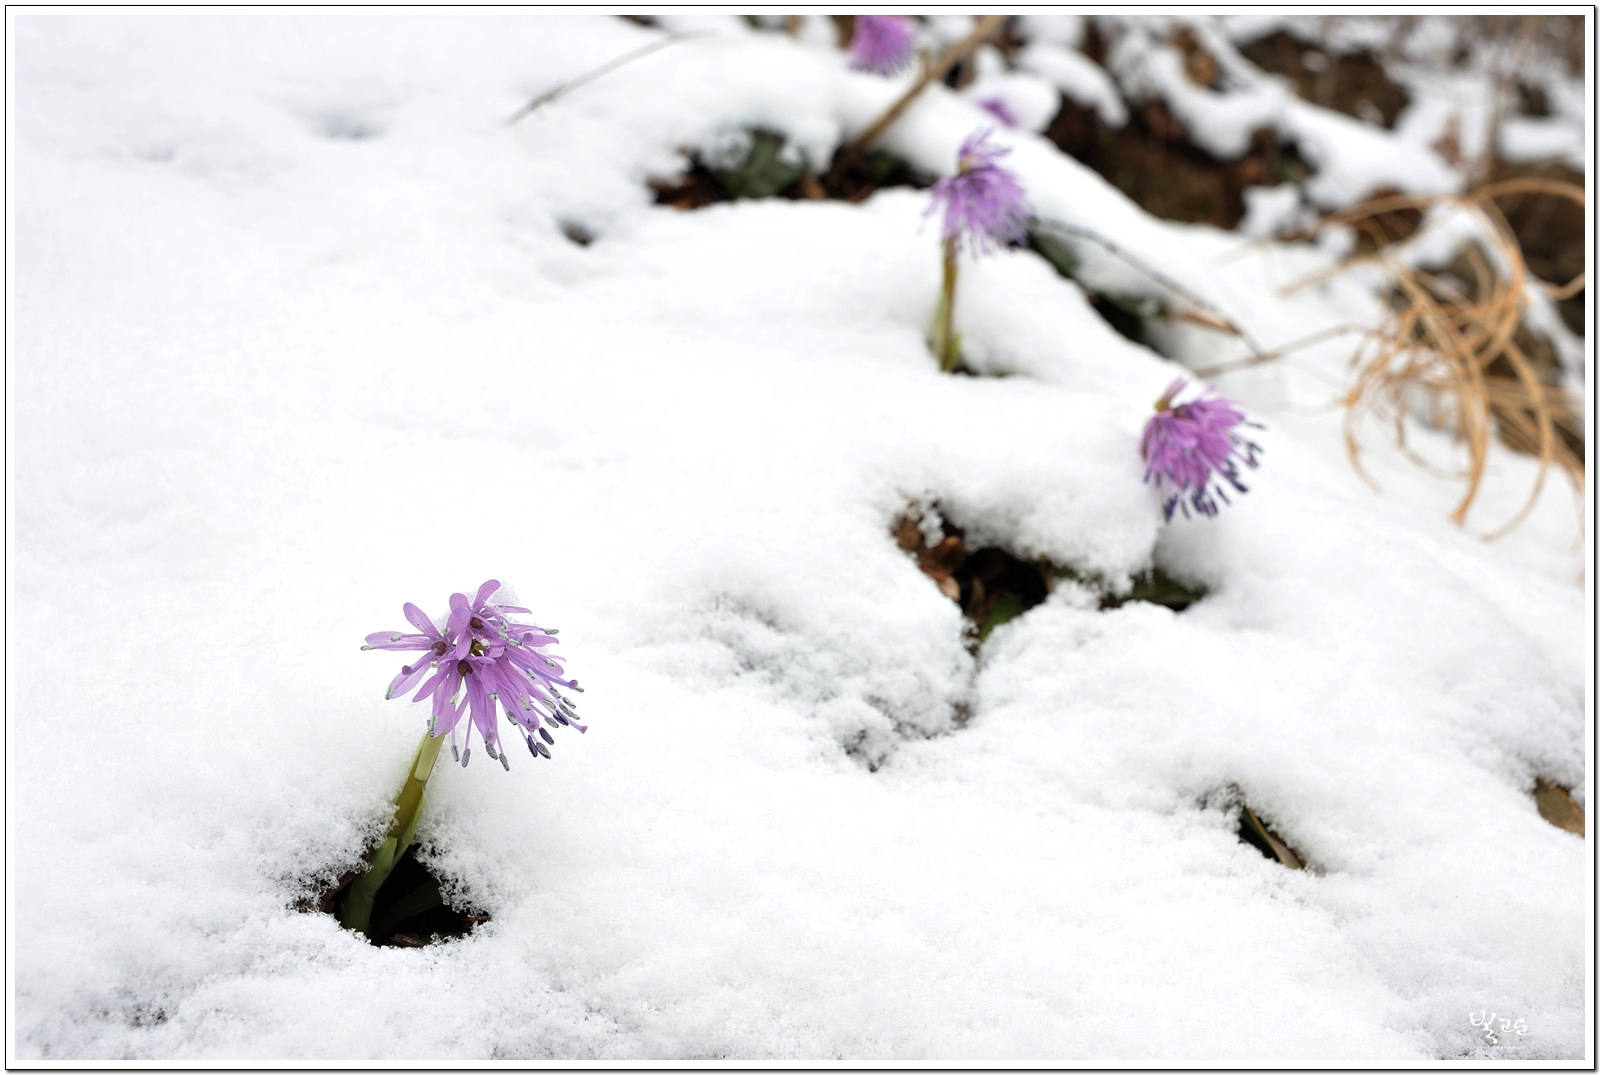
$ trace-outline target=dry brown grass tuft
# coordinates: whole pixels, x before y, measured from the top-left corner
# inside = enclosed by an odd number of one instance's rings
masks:
[[[1356,431],[1363,416],[1374,415],[1391,420],[1397,442],[1412,460],[1429,467],[1405,445],[1405,419],[1414,414],[1432,426],[1450,429],[1468,451],[1467,490],[1451,516],[1460,525],[1477,497],[1493,441],[1538,457],[1539,472],[1523,508],[1485,540],[1501,536],[1522,521],[1535,504],[1551,467],[1564,471],[1582,496],[1584,473],[1581,403],[1559,385],[1559,366],[1548,344],[1524,324],[1530,290],[1538,286],[1556,301],[1584,287],[1583,273],[1560,285],[1546,284],[1530,276],[1519,243],[1495,200],[1520,194],[1570,199],[1583,207],[1583,187],[1552,180],[1524,178],[1489,184],[1462,195],[1384,196],[1321,220],[1313,231],[1343,224],[1369,237],[1378,251],[1349,259],[1330,271],[1291,286],[1292,291],[1362,264],[1382,266],[1391,277],[1393,313],[1383,324],[1364,332],[1351,362],[1357,377],[1344,397],[1346,445],[1353,463],[1365,478]],[[1457,258],[1447,269],[1429,273],[1399,258],[1393,245],[1416,215],[1452,206],[1473,216],[1480,241],[1465,241]]]

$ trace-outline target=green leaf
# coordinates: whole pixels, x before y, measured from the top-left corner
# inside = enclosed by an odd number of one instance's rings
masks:
[[[369,867],[351,883],[338,910],[338,918],[344,928],[367,934],[374,903],[380,890],[399,860],[413,840],[427,784],[442,744],[444,736],[434,738],[425,733],[415,753],[405,782],[396,797],[395,816],[382,843],[367,856]]]
[[[979,633],[979,642],[984,641],[995,628],[1019,616],[1023,610],[1021,599],[1015,594],[1003,593],[997,596],[991,611]]]
[[[391,900],[389,891],[382,893],[381,909],[368,933],[373,938],[384,938],[410,918],[444,903],[437,881],[431,874],[423,872],[420,880],[406,892]]]
[[[791,154],[788,160],[783,153],[785,142],[783,136],[771,132],[758,130],[753,132],[749,151],[742,162],[727,170],[714,170],[714,176],[731,198],[759,199],[776,195],[797,181],[806,170],[807,164],[803,154]]]
[[[1060,275],[1066,278],[1076,280],[1079,269],[1079,261],[1071,247],[1066,241],[1039,231],[1031,231],[1029,236],[1032,247],[1052,265]]]
[[[391,835],[372,853],[369,868],[354,880],[345,894],[339,908],[338,918],[344,928],[366,933],[377,892],[391,872],[396,858],[396,840]]]
[[[1135,600],[1158,604],[1181,611],[1205,596],[1205,591],[1184,585],[1158,569],[1136,579],[1128,600]]]

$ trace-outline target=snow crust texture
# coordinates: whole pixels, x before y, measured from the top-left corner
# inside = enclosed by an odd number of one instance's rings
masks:
[[[729,15],[683,16],[711,32],[620,68],[507,127],[520,104],[661,34],[600,14],[30,13],[13,16],[8,838],[14,1061],[274,1065],[699,1060],[969,1063],[1408,1063],[1464,1057],[1581,1059],[1591,865],[1585,842],[1542,821],[1529,794],[1539,776],[1584,793],[1586,644],[1576,512],[1555,479],[1524,527],[1494,546],[1444,521],[1457,494],[1380,444],[1366,457],[1382,495],[1351,472],[1328,400],[1338,345],[1227,381],[1226,391],[1267,428],[1250,492],[1215,520],[1166,524],[1136,451],[1153,400],[1186,367],[1112,331],[1082,290],[1027,250],[964,263],[956,317],[973,377],[940,375],[925,343],[939,284],[938,240],[921,191],[884,189],[863,203],[746,200],[685,213],[653,205],[647,184],[738,129],[775,129],[815,163],[873,119],[900,84],[850,70],[826,33],[760,34]],[[386,813],[427,708],[382,699],[394,662],[358,649],[363,636],[489,576],[512,582],[582,682],[589,732],[547,762],[448,769],[433,779],[419,837],[453,895],[493,914],[468,938],[422,949],[375,948],[294,904],[354,865]],[[1227,312],[1269,348],[1332,324],[1382,317],[1380,297],[1351,276],[1282,296],[1285,279],[1330,265],[1327,253],[1157,222],[1034,133],[1036,117],[1000,138],[1040,215],[1093,228]],[[895,544],[889,528],[909,501],[937,502],[972,542],[1052,560],[1117,591],[1154,565],[1209,592],[1183,614],[1139,601],[1105,612],[1073,582],[968,652],[960,612]],[[884,137],[884,147],[939,175],[985,115],[970,99],[936,87]],[[1068,55],[1079,25],[1041,16],[1021,102],[1045,79],[1112,116],[1098,77]],[[1232,787],[1312,864],[1286,870],[1237,839]],[[1503,455],[1479,495],[1484,530],[1516,511],[1533,463]],[[1236,339],[1173,327],[1162,348],[1195,368],[1239,356]],[[1529,1033],[1489,1047],[1468,1013],[1526,1018]],[[1288,118],[1342,153],[1334,120],[1288,109]],[[1101,255],[1084,279],[1126,279],[1127,265]],[[1449,453],[1442,433],[1418,430],[1419,452]]]

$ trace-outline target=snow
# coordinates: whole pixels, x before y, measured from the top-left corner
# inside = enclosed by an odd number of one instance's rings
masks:
[[[1317,200],[1327,208],[1345,208],[1380,187],[1418,193],[1451,188],[1440,184],[1449,167],[1437,153],[1441,141],[1453,141],[1462,162],[1475,162],[1485,154],[1492,124],[1497,130],[1496,151],[1501,160],[1514,163],[1558,161],[1580,172],[1586,166],[1585,110],[1590,94],[1582,79],[1567,78],[1557,62],[1521,50],[1528,42],[1500,49],[1473,39],[1461,20],[1441,16],[1395,17],[1356,18],[1252,13],[1221,18],[1223,45],[1213,50],[1223,59],[1238,55],[1231,42],[1247,42],[1282,29],[1333,54],[1361,51],[1385,57],[1384,72],[1404,89],[1409,99],[1392,132],[1358,124],[1297,100],[1281,126],[1284,134],[1318,143],[1332,136],[1329,127],[1340,127],[1338,150],[1326,155],[1338,168],[1362,171],[1346,184],[1359,193],[1341,197],[1333,190],[1323,190]],[[1546,119],[1509,114],[1507,97],[1514,97],[1518,82],[1542,90],[1554,114]],[[1204,96],[1167,71],[1163,87],[1188,109],[1204,108]],[[1239,135],[1226,123],[1218,136],[1224,144]],[[1445,58],[1459,51],[1467,63],[1458,69]],[[1235,70],[1245,84],[1260,80]],[[1496,89],[1503,95],[1496,110]]]
[[[1016,16],[1020,33],[1026,41],[1036,43],[1049,43],[1069,50],[1078,49],[1084,35],[1084,17],[1078,11],[1056,11],[1030,12]]]
[[[1544,120],[1518,116],[1506,118],[1498,132],[1498,147],[1500,155],[1505,160],[1522,163],[1540,163],[1554,159],[1574,170],[1583,171],[1586,160],[1583,126],[1555,118]]]
[[[1276,187],[1248,187],[1241,192],[1245,206],[1245,215],[1238,228],[1241,234],[1256,238],[1268,238],[1273,235],[1303,228],[1314,222],[1314,216],[1306,211],[1300,191],[1290,184]]]
[[[1077,51],[1056,45],[1047,40],[1029,41],[1020,52],[1019,65],[1045,78],[1081,106],[1095,109],[1104,123],[1112,127],[1122,127],[1127,119],[1126,109],[1109,74]]]
[[[1456,192],[1463,181],[1431,150],[1351,118],[1295,100],[1286,101],[1284,127],[1296,141],[1307,160],[1319,169],[1307,185],[1307,194],[1315,203],[1329,209],[1346,209],[1383,190],[1405,193]]]
[[[1583,1060],[1592,863],[1586,843],[1542,821],[1528,792],[1539,775],[1587,794],[1587,555],[1572,494],[1552,477],[1528,522],[1498,543],[1479,540],[1520,506],[1534,463],[1500,452],[1464,530],[1445,520],[1461,488],[1416,468],[1378,432],[1363,439],[1376,493],[1350,468],[1334,411],[1348,340],[1220,381],[1266,427],[1251,491],[1215,520],[1164,522],[1136,453],[1142,421],[1173,375],[1244,356],[1239,339],[1181,322],[1152,330],[1171,360],[1113,333],[1081,289],[1025,250],[963,265],[955,319],[976,377],[941,375],[926,348],[940,271],[924,192],[883,189],[862,204],[769,200],[680,212],[652,205],[646,182],[745,127],[777,129],[814,163],[868,124],[905,83],[850,72],[822,33],[796,40],[717,14],[672,15],[665,28],[713,30],[646,56],[506,126],[530,98],[661,35],[602,13],[30,13],[13,15],[8,404],[8,1063],[228,1065],[742,1062],[1414,1064],[1463,1057]],[[418,833],[438,874],[494,918],[466,938],[423,949],[375,948],[292,905],[354,864],[376,834],[425,717],[382,693],[399,660],[358,650],[362,637],[493,576],[514,584],[584,685],[588,735],[558,737],[554,761],[439,770]],[[1266,347],[1384,316],[1380,292],[1360,273],[1284,290],[1333,263],[1327,252],[1155,221],[1036,134],[1000,132],[1039,214],[1113,238],[1123,258],[1083,245],[1084,281],[1173,297],[1127,262],[1132,257],[1224,311]],[[1117,590],[1154,563],[1210,592],[1182,615],[1138,601],[1104,613],[1071,581],[968,654],[959,612],[895,545],[888,528],[908,501],[932,502],[973,541],[1049,558]],[[980,112],[936,86],[882,140],[921,169],[944,174]],[[1221,798],[1234,785],[1315,868],[1287,871],[1239,841]],[[1379,167],[1338,124],[1298,118],[1330,138],[1323,165],[1347,193]],[[1467,1019],[1480,1008],[1527,1019],[1527,1037],[1491,1049]],[[1457,462],[1443,433],[1415,427],[1412,447]],[[92,659],[38,638],[93,637]],[[598,237],[579,248],[560,229],[575,221]]]
[[[1164,102],[1195,144],[1220,159],[1236,158],[1246,152],[1257,130],[1271,130],[1298,149],[1318,170],[1306,187],[1307,196],[1323,210],[1346,209],[1383,190],[1418,193],[1458,190],[1462,181],[1430,147],[1439,130],[1414,122],[1402,132],[1390,132],[1297,99],[1282,79],[1262,74],[1240,56],[1235,47],[1209,23],[1194,23],[1191,28],[1231,83],[1224,93],[1194,84],[1177,49],[1156,39],[1145,24],[1135,21],[1114,45],[1108,64],[1122,90],[1135,100],[1156,98]],[[1065,72],[1068,68],[1056,60],[1048,70]]]
[[[986,45],[974,51],[975,79],[960,94],[973,102],[998,98],[1005,103],[1020,128],[1036,132],[1046,129],[1059,108],[1059,97],[1056,86],[1048,79],[1027,71],[1007,71],[998,51]]]
[[[1161,97],[1197,145],[1220,158],[1236,158],[1248,148],[1253,130],[1272,126],[1286,95],[1277,84],[1265,81],[1227,93],[1219,93],[1193,83],[1184,69],[1183,58],[1176,48],[1154,40],[1141,24],[1135,22],[1113,48],[1107,64],[1122,86],[1135,99]]]

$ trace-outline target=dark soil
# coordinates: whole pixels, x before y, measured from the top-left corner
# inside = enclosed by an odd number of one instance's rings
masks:
[[[1553,345],[1543,334],[1534,333],[1525,321],[1519,323],[1511,341],[1527,359],[1535,375],[1543,385],[1557,393],[1562,391],[1564,371]],[[1462,252],[1447,266],[1435,273],[1436,278],[1458,290],[1473,302],[1484,302],[1472,260]],[[1553,414],[1556,435],[1579,460],[1585,456],[1584,435],[1581,425],[1560,407]],[[1539,454],[1539,443],[1513,424],[1496,421],[1496,435],[1508,448],[1530,454]],[[1516,368],[1505,355],[1498,355],[1482,369],[1482,374],[1486,381],[1500,380],[1521,384]],[[1530,407],[1506,403],[1495,405],[1497,415],[1501,406],[1511,406],[1520,412],[1529,424],[1537,425],[1536,412]],[[1399,308],[1403,308],[1406,300],[1397,294],[1392,301]],[[1458,311],[1460,307],[1445,305],[1447,311]]]
[[[1353,221],[1350,226],[1356,236],[1355,256],[1365,256],[1412,237],[1420,227],[1424,216],[1422,210],[1407,206],[1365,216]],[[1372,192],[1368,201],[1378,201],[1401,193],[1391,187],[1383,187]]]
[[[1035,228],[1029,231],[1027,247],[1050,263],[1059,275],[1076,283],[1083,289],[1093,310],[1115,331],[1133,342],[1151,345],[1146,339],[1146,324],[1149,318],[1166,316],[1163,305],[1147,296],[1112,295],[1096,291],[1079,277],[1079,261],[1073,245],[1045,229]]]
[[[1323,51],[1280,30],[1239,47],[1241,53],[1262,70],[1289,78],[1302,99],[1387,128],[1393,128],[1399,114],[1410,101],[1405,89],[1389,79],[1377,57],[1366,50],[1342,54]]]
[[[368,933],[369,942],[378,946],[417,947],[468,934],[480,923],[491,919],[487,914],[457,911],[444,901],[438,880],[429,869],[416,858],[416,846],[412,845],[401,857],[375,897]],[[358,872],[350,871],[314,902],[299,909],[337,915],[342,899]]]
[[[1516,194],[1496,199],[1496,204],[1505,215],[1517,238],[1529,271],[1543,280],[1558,285],[1565,284],[1585,270],[1588,234],[1582,205],[1562,197],[1545,194]],[[1494,181],[1516,178],[1536,178],[1571,183],[1583,189],[1585,175],[1559,164],[1533,165],[1512,165],[1501,162],[1491,174]],[[1581,288],[1576,294],[1557,303],[1563,320],[1569,331],[1587,336],[1584,314],[1585,291]]]
[[[691,169],[678,177],[650,181],[656,203],[680,209],[695,209],[723,201],[772,197],[794,200],[840,200],[857,203],[882,188],[906,186],[925,188],[933,184],[934,179],[911,168],[905,161],[882,151],[865,151],[846,168],[839,168],[836,161],[820,174],[804,163],[783,159],[784,137],[771,131],[753,130],[749,151],[732,166],[721,170],[708,166],[698,153],[690,153]]]
[[[1151,214],[1165,219],[1207,224],[1232,230],[1244,217],[1243,189],[1250,186],[1271,186],[1304,180],[1312,171],[1292,145],[1281,143],[1274,132],[1264,128],[1255,132],[1249,150],[1237,160],[1222,162],[1196,146],[1163,103],[1154,100],[1131,112],[1123,128],[1105,126],[1095,109],[1082,107],[1064,94],[1057,113],[1044,134],[1061,149],[1102,176]]]
[[[975,651],[993,629],[1045,601],[1058,579],[1067,577],[1094,587],[1094,581],[1069,567],[1056,565],[1043,556],[1029,561],[995,545],[969,549],[962,527],[942,519],[943,538],[935,545],[928,545],[919,526],[924,511],[914,504],[896,522],[892,531],[899,547],[914,557],[920,569],[934,581],[942,593],[958,603],[970,624],[970,647]],[[1155,603],[1182,612],[1204,596],[1204,592],[1175,581],[1158,568],[1135,579],[1130,593],[1117,596],[1100,587],[1099,609],[1112,610],[1134,600]]]

